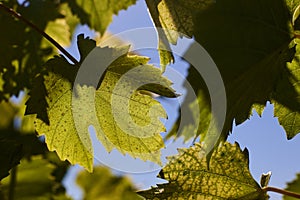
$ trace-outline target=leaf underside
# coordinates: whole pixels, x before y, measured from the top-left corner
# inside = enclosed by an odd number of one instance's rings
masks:
[[[285,130],[289,140],[300,132],[299,122],[300,104],[300,90],[299,82],[300,78],[299,67],[299,56],[298,40],[293,38],[296,28],[292,24],[292,17],[294,9],[300,4],[300,1],[266,0],[267,1],[251,0],[225,0],[223,1],[218,1],[206,9],[196,14],[194,19],[195,28],[194,32],[195,40],[205,48],[216,64],[222,76],[226,91],[227,101],[227,110],[225,122],[219,141],[224,141],[232,129],[233,121],[238,125],[242,123],[250,117],[254,108],[261,114],[268,100],[273,103],[275,108],[274,113]],[[215,117],[211,115],[210,109],[211,105],[210,99],[211,95],[208,91],[206,85],[200,74],[197,74],[197,70],[191,67],[187,78],[198,96],[198,104],[200,108],[200,119],[198,131],[195,135],[201,135],[201,139],[205,139],[207,132],[209,123]],[[167,137],[184,135],[187,141],[191,136],[191,129],[184,129],[178,134],[175,126],[173,130]],[[190,108],[194,102],[184,101],[183,108],[194,112]],[[188,123],[187,127],[196,124]],[[190,54],[188,49],[186,55]]]
[[[56,151],[62,160],[67,159],[73,164],[77,163],[83,166],[90,171],[92,170],[93,158],[93,151],[89,134],[88,129],[90,125],[94,126],[98,138],[107,151],[117,148],[123,154],[127,153],[135,158],[139,158],[143,160],[149,160],[160,164],[160,149],[165,146],[160,133],[165,131],[164,126],[159,118],[167,118],[166,114],[160,103],[147,94],[142,92],[144,90],[157,93],[163,96],[175,97],[174,91],[170,88],[171,82],[162,76],[159,69],[147,64],[148,58],[132,55],[127,55],[128,48],[113,49],[111,48],[95,48],[99,59],[108,59],[119,52],[121,52],[120,57],[113,61],[107,69],[99,87],[92,86],[87,83],[80,83],[73,86],[78,67],[70,64],[62,57],[56,57],[47,63],[49,71],[48,75],[44,76],[44,82],[39,85],[45,85],[46,95],[45,99],[48,106],[47,111],[49,123],[41,119],[36,119],[36,130],[41,135],[45,135],[48,148],[52,151]],[[92,41],[79,36],[78,41],[82,61],[95,45]],[[122,75],[137,67],[141,67],[141,70],[136,72],[121,84],[121,88],[116,89],[116,86]],[[137,84],[144,85],[133,92],[130,96],[126,96]],[[114,117],[115,112],[118,115],[121,121],[115,122]],[[161,85],[153,84],[145,85],[144,84],[158,81]],[[131,118],[134,123],[125,123]],[[97,75],[97,66],[93,66],[95,71]],[[113,105],[112,98],[117,99]],[[43,97],[35,99],[41,101]],[[30,105],[34,105],[34,98]],[[36,110],[36,114],[43,111]],[[149,127],[143,131],[144,126]],[[124,107],[128,102],[128,108]],[[117,109],[113,112],[113,108]]]
[[[197,142],[194,146],[187,149],[178,149],[180,155],[168,158],[169,162],[159,173],[158,177],[167,180],[169,183],[159,185],[149,190],[139,192],[139,194],[147,199],[197,199],[201,200],[218,199],[245,199],[249,200],[268,199],[266,195],[252,177],[249,170],[248,150],[241,151],[239,146],[237,143],[233,145],[229,143],[225,143],[219,146],[213,154],[210,161],[210,165],[208,169],[204,148]]]

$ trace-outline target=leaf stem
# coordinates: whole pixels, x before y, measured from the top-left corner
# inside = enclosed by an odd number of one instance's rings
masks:
[[[270,186],[262,188],[263,191],[267,192],[269,191],[278,193],[292,197],[299,199],[300,199],[300,194],[285,190],[273,187],[268,187]]]
[[[8,195],[8,200],[13,200],[14,198],[15,188],[16,184],[17,172],[17,167],[14,167],[11,169],[10,176],[9,190]]]
[[[78,61],[68,52],[57,42],[50,36],[49,35],[39,28],[34,24],[25,18],[23,16],[12,9],[6,6],[2,3],[0,1],[0,9],[4,10],[5,11],[16,18],[23,22],[33,29],[39,33],[51,43],[58,49],[68,58],[75,64],[78,64]]]

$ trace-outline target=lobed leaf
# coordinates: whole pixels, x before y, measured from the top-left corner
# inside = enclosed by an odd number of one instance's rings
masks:
[[[229,143],[225,143],[219,146],[211,157],[209,169],[206,160],[205,151],[202,145],[196,142],[195,146],[191,147],[188,149],[178,149],[180,155],[168,158],[169,162],[159,173],[158,177],[168,180],[168,183],[159,185],[149,190],[138,192],[147,199],[199,199],[203,200],[214,199],[245,199],[249,200],[268,199],[266,194],[255,181],[251,175],[249,169],[249,161],[248,150],[246,149],[242,151],[237,143],[233,145]]]
[[[226,0],[217,2],[206,9],[198,13],[194,19],[195,27],[195,39],[199,43],[206,49],[216,64],[221,74],[226,91],[227,101],[227,110],[225,122],[219,141],[224,141],[232,130],[233,120],[238,125],[242,123],[249,118],[254,107],[260,114],[268,101],[275,103],[275,115],[279,117],[279,121],[284,127],[290,139],[299,132],[299,127],[296,120],[298,120],[299,100],[298,95],[297,74],[294,74],[299,68],[297,55],[298,47],[294,38],[294,28],[292,24],[293,9],[296,5],[300,5],[300,1],[268,0],[264,1],[254,0]],[[215,116],[205,117],[210,110],[210,95],[206,87],[205,83],[195,69],[191,69],[187,78],[192,85],[195,91],[198,95],[198,104],[204,114],[200,116],[199,128],[196,134],[205,137],[209,123]],[[194,102],[184,102],[184,106],[188,109],[189,105]],[[190,130],[177,134],[179,135],[190,134]],[[192,46],[186,53],[188,55],[192,50]],[[170,132],[169,136],[174,135]],[[219,34],[222,29],[222,35]]]
[[[73,164],[77,163],[92,171],[93,161],[93,151],[88,130],[89,125],[95,126],[97,137],[108,151],[116,148],[123,154],[127,153],[136,158],[137,157],[143,160],[150,160],[160,164],[160,150],[164,145],[160,133],[166,130],[165,129],[159,118],[166,118],[166,114],[162,106],[155,100],[143,91],[148,91],[157,93],[163,96],[171,97],[175,97],[174,91],[170,88],[171,82],[161,76],[160,70],[151,65],[147,65],[148,58],[132,55],[127,55],[128,48],[112,49],[114,48],[96,48],[95,50],[98,60],[105,62],[117,54],[122,55],[110,64],[98,87],[93,86],[91,82],[93,76],[100,78],[98,74],[100,65],[91,66],[93,71],[84,77],[89,77],[85,82],[80,82],[73,85],[78,68],[78,66],[69,64],[63,57],[56,57],[48,62],[49,70],[48,75],[44,76],[44,82],[38,85],[44,84],[47,95],[36,96],[28,101],[28,109],[33,113],[43,113],[44,106],[34,107],[32,106],[45,97],[47,105],[48,122],[42,118],[36,120],[36,130],[41,135],[45,135],[48,148],[52,151],[56,151],[62,160],[67,159]],[[95,45],[95,42],[88,39],[84,39],[81,34],[78,38],[78,46],[81,56],[81,61],[85,60],[84,59]],[[115,121],[116,113],[121,121]],[[122,76],[132,70],[129,76]],[[115,104],[112,103],[112,98],[115,98]],[[129,106],[127,111],[126,106],[127,102]],[[122,84],[119,83],[122,77]],[[150,84],[154,82],[159,84]],[[138,84],[139,88],[135,88]],[[119,84],[118,88],[115,86]],[[128,121],[132,120],[130,124]]]

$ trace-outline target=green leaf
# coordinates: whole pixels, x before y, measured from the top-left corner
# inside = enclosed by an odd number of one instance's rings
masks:
[[[296,179],[291,182],[287,183],[287,188],[286,186],[285,190],[293,192],[298,193],[300,194],[300,174],[297,174],[297,175]],[[285,195],[283,195],[283,200],[297,200],[297,198],[292,197]]]
[[[0,129],[3,129],[8,128],[13,126],[13,121],[18,111],[16,107],[10,102],[6,102],[4,101],[0,103],[0,116],[6,116],[0,118]]]
[[[5,137],[4,138],[3,131],[4,130],[0,130],[0,164],[1,162],[0,169],[0,181],[5,177],[9,175],[9,170],[19,164],[19,162],[21,159],[23,155],[22,154],[22,145],[16,141]]]
[[[296,49],[293,37],[292,17],[293,9],[287,9],[300,1],[264,0],[266,1],[252,0],[225,0],[223,1],[218,1],[204,11],[198,13],[194,19],[195,27],[195,39],[199,43],[206,49],[216,64],[222,76],[226,91],[227,103],[227,109],[225,123],[219,141],[225,141],[232,129],[233,121],[238,125],[242,123],[249,118],[254,108],[261,113],[267,101],[278,102],[291,111],[285,111],[281,109],[283,113],[289,116],[296,116],[291,112],[298,112],[299,108],[299,100],[296,99],[297,87],[293,82],[294,79],[292,74],[285,72],[290,68],[290,63],[294,58]],[[187,78],[192,84],[199,99],[198,104],[201,109],[205,108],[203,112],[210,109],[210,96],[204,82],[195,70],[191,70]],[[197,134],[205,137],[210,120],[215,119],[213,115],[210,119],[200,114],[200,120]],[[281,122],[284,117],[280,117],[280,123],[286,123],[285,127],[288,135],[293,136],[299,132],[298,125],[293,126],[293,131],[289,130],[290,126],[287,123],[294,123],[289,119],[285,122]],[[277,110],[279,106],[275,104],[275,115],[279,115]],[[186,108],[193,102],[185,102]],[[292,87],[286,88],[286,85],[295,85]],[[192,48],[185,53],[189,54]],[[222,30],[222,34],[220,37],[220,30]],[[290,92],[289,96],[284,94]],[[284,85],[282,80],[286,80]],[[285,93],[278,92],[284,90]]]
[[[202,11],[215,2],[212,0],[197,0],[187,1],[181,0],[177,1],[169,0],[146,0],[147,5],[155,26],[157,29],[159,37],[159,42],[158,47],[160,58],[160,62],[163,73],[167,65],[174,62],[174,57],[171,51],[169,43],[176,45],[178,38],[183,36],[191,38],[194,33],[194,28],[193,15],[198,12]]]
[[[93,152],[88,131],[88,127],[92,125],[95,127],[98,138],[108,151],[116,148],[123,154],[127,153],[133,157],[160,163],[160,150],[164,145],[160,132],[166,131],[159,117],[167,118],[164,108],[155,100],[143,91],[148,91],[169,97],[175,97],[174,91],[170,88],[171,82],[161,76],[161,71],[153,66],[145,64],[150,60],[145,57],[131,55],[127,55],[128,48],[113,49],[107,48],[96,48],[98,59],[104,61],[117,54],[122,55],[113,62],[107,69],[100,85],[97,89],[89,83],[80,83],[80,85],[75,85],[75,94],[72,93],[73,83],[79,66],[70,65],[63,57],[56,57],[48,62],[49,70],[48,75],[44,77],[44,82],[47,93],[47,96],[35,97],[37,99],[45,98],[48,106],[47,111],[49,123],[41,119],[36,119],[36,130],[41,135],[45,135],[48,148],[52,151],[56,151],[62,160],[67,159],[73,164],[77,163],[92,171],[93,161]],[[78,40],[79,49],[82,61],[96,43],[79,35]],[[29,100],[28,109],[37,113],[43,112],[44,106],[34,107],[38,103],[33,99]],[[112,107],[118,109],[113,111],[117,113],[121,121],[115,122]],[[131,70],[135,72],[128,77],[121,76]],[[123,82],[118,89],[115,87],[122,77]],[[129,102],[129,112],[125,109],[126,102]],[[131,96],[127,96],[130,90],[136,90]],[[98,71],[97,66],[93,66],[96,75]],[[137,84],[143,85],[140,88],[134,88]],[[116,99],[116,104],[112,104],[112,98]],[[125,123],[131,118],[133,123]],[[92,114],[96,108],[96,115]],[[151,84],[153,81],[160,84]],[[132,69],[138,69],[136,72]],[[77,117],[74,118],[74,112]]]
[[[42,65],[56,51],[53,45],[46,41],[41,34],[29,27],[24,22],[17,20],[12,16],[1,10],[0,15],[0,22],[2,27],[6,27],[6,31],[1,31],[0,36],[0,41],[1,45],[0,52],[0,76],[3,81],[0,88],[0,101],[7,99],[13,95],[18,95],[20,91],[24,90],[25,88],[30,90],[34,84],[32,81],[43,69]],[[46,1],[31,1],[26,6],[18,4],[18,1],[12,1],[4,2],[2,3],[20,13],[25,18],[33,23],[41,30],[47,32],[56,39],[64,44],[68,44],[70,41],[70,35],[69,28],[65,22],[65,18],[62,15],[60,9],[61,4],[60,1],[44,0]]]
[[[88,24],[90,28],[94,29],[102,34],[104,34],[105,30],[112,20],[113,16],[114,15],[118,14],[119,11],[125,9],[134,4],[135,4],[136,0],[112,0],[114,1],[106,0],[96,0],[92,1],[86,0],[80,0],[72,1],[74,0],[69,0],[67,1],[71,8],[74,15],[77,15],[80,20],[81,24]]]
[[[64,195],[64,191],[57,191],[57,188],[62,186],[54,180],[51,174],[55,168],[55,166],[39,156],[35,156],[37,157],[32,157],[32,160],[22,160],[16,171],[17,175],[14,196],[15,199],[26,200],[30,200],[34,199],[45,200],[54,199],[59,196],[65,196],[64,200],[65,199],[69,199]],[[9,186],[9,178],[2,180],[2,190],[5,196],[8,194]]]
[[[45,32],[49,35],[57,42],[61,45],[64,46],[69,46],[71,42],[70,40],[71,36],[70,32],[66,19],[62,18],[61,19],[57,19],[54,21],[50,21],[47,26],[45,30]],[[44,41],[47,42],[48,44],[48,41]]]
[[[300,48],[298,44],[296,47],[296,53],[294,58],[292,62],[288,64],[286,70],[282,72],[282,77],[278,83],[276,90],[274,93],[274,101],[272,101],[275,106],[274,111],[274,115],[278,118],[279,122],[283,127],[286,132],[288,139],[291,139],[300,132],[300,72],[299,68],[300,64],[299,62],[300,54]]]
[[[72,37],[74,32],[77,25],[79,25],[80,21],[78,17],[74,15],[73,14],[71,10],[71,8],[70,8],[68,3],[62,3],[60,6],[59,10],[60,12],[64,17],[64,19],[65,19],[69,29],[70,35],[70,37]]]
[[[171,44],[176,44],[179,37],[185,36],[188,37],[192,37],[194,33],[194,29],[195,25],[193,21],[193,15],[210,7],[214,2],[213,0],[195,0],[189,1],[179,0],[175,1],[169,0],[155,0],[153,1],[147,0],[147,5],[149,9],[154,22],[155,26],[159,28],[163,28],[163,29],[168,40]]]
[[[80,187],[84,190],[84,199],[99,200],[130,200],[143,199],[137,195],[134,191],[132,184],[128,178],[124,177],[117,177],[111,174],[108,168],[102,167],[96,167],[93,173],[89,173],[85,171],[80,172],[77,178],[77,182]]]
[[[213,154],[210,161],[210,167],[208,168],[204,149],[198,142],[194,146],[187,149],[178,149],[180,155],[168,158],[169,162],[160,172],[158,177],[168,180],[169,183],[157,185],[159,186],[146,191],[142,191],[138,193],[148,199],[201,199],[205,200],[212,199],[240,199],[249,200],[268,199],[266,194],[255,181],[251,175],[249,169],[249,161],[248,150],[246,149],[242,151],[237,143],[233,145],[229,143],[225,143],[219,146]]]
[[[86,168],[91,171],[92,169],[93,158],[91,142],[88,133],[88,129],[84,132],[77,132],[73,119],[71,101],[72,103],[72,84],[68,80],[64,79],[61,75],[50,72],[45,78],[45,82],[44,82],[48,96],[46,97],[47,105],[48,103],[47,113],[49,121],[49,125],[45,122],[39,119],[36,120],[36,130],[39,135],[45,135],[46,143],[50,151],[56,151],[62,161],[63,160],[67,159],[73,164],[78,163]],[[68,67],[68,62],[61,57],[56,57],[57,63],[59,67],[64,68]],[[85,141],[81,141],[80,136],[84,137]],[[52,64],[55,60],[51,60],[54,61],[47,64]],[[76,69],[74,66],[74,70]]]

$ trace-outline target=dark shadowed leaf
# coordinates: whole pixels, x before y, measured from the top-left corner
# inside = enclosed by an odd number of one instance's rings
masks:
[[[293,192],[300,194],[300,174],[297,174],[297,175],[296,179],[288,183],[287,184],[287,188],[286,186],[285,190]],[[297,200],[297,198],[292,197],[285,195],[283,195],[283,200]]]

